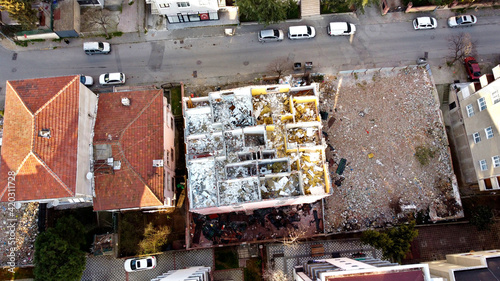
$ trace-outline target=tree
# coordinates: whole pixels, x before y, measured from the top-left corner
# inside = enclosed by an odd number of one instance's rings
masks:
[[[84,228],[82,224],[73,217],[61,218],[57,223],[55,228],[50,228],[46,231],[41,233],[37,238],[35,242],[35,253],[34,258],[35,268],[34,270],[35,280],[51,281],[68,280],[66,281],[81,280],[86,262],[85,253],[80,249],[85,243],[84,233]]]
[[[401,261],[409,251],[411,246],[411,242],[418,236],[418,232],[415,228],[415,221],[413,221],[408,224],[402,225],[384,232],[369,230],[363,232],[361,239],[362,243],[368,244],[383,251],[383,257],[392,261],[400,263]]]
[[[451,52],[452,60],[450,63],[450,65],[455,63],[457,61],[463,61],[467,57],[471,55],[475,50],[476,42],[472,41],[470,34],[461,32],[460,34],[450,36],[448,39],[449,48]]]
[[[278,76],[278,80],[284,75],[288,72],[292,70],[293,66],[292,62],[286,57],[278,57],[269,63],[267,67],[267,71],[272,73],[276,73]]]
[[[83,14],[82,18],[82,22],[87,26],[85,27],[91,28],[96,26],[103,29],[103,30],[105,34],[106,38],[110,38],[108,31],[108,29],[113,22],[112,17],[112,16],[109,10],[101,9],[100,8],[97,12],[95,9],[89,9]]]
[[[493,222],[493,213],[491,208],[487,206],[481,205],[476,207],[475,207],[472,212],[472,217],[471,215],[470,223],[475,226],[478,230],[482,231],[483,230],[489,230],[491,225]]]
[[[163,246],[167,244],[167,237],[171,232],[170,227],[166,226],[162,226],[156,229],[154,228],[152,223],[150,222],[146,227],[144,231],[144,239],[139,242],[140,254],[149,254],[159,252]]]
[[[35,28],[38,20],[37,14],[36,10],[32,8],[32,1],[28,0],[0,0],[0,10],[8,12],[10,17],[20,24],[23,30],[31,30]]]
[[[245,18],[251,20],[255,20],[262,24],[266,26],[273,23],[278,23],[286,20],[288,11],[290,7],[288,1],[280,0],[237,0],[237,5],[239,9],[241,15]]]

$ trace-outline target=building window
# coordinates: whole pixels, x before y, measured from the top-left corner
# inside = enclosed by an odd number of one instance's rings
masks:
[[[170,152],[171,158],[172,164],[174,161],[174,151],[171,147],[171,154]]]
[[[489,139],[493,137],[494,136],[493,131],[491,126],[487,128],[485,128],[485,131],[487,139]]]
[[[487,165],[486,160],[482,159],[484,160],[480,160],[479,163],[481,171],[483,171],[487,170]]]
[[[482,97],[477,100],[480,112],[481,111],[482,111],[486,109],[487,108],[485,99],[486,98]]]
[[[160,8],[169,8],[170,6],[170,4],[168,3],[161,3],[160,5],[159,3]]]
[[[174,128],[174,119],[172,116],[170,119],[170,127],[173,128]]]
[[[500,103],[500,92],[499,94],[498,90],[495,91],[491,93],[493,105],[494,104]]]
[[[177,6],[180,7],[190,7],[190,3],[188,2],[177,2]]]
[[[472,104],[468,104],[466,107],[468,117],[470,117],[474,116],[474,111],[473,106]]]
[[[493,165],[495,168],[500,167],[500,156],[496,155],[498,156],[493,156],[492,159]]]
[[[166,163],[167,161],[167,165],[169,168],[170,164],[169,162],[170,158],[169,151],[168,150],[166,151],[167,153],[166,161],[167,159]]]
[[[481,141],[481,138],[479,132],[477,132],[473,134],[474,143],[477,143]]]

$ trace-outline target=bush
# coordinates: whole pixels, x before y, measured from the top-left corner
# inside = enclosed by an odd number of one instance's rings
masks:
[[[472,210],[472,216],[470,220],[470,223],[475,226],[478,230],[482,231],[483,230],[489,230],[491,225],[493,222],[493,214],[492,210],[489,206],[485,206],[481,205],[476,207]]]
[[[35,280],[52,281],[65,280],[69,281],[76,280],[81,280],[86,263],[85,253],[80,249],[85,243],[85,236],[84,226],[77,220],[73,216],[59,218],[55,228],[50,228],[46,231],[41,233],[37,238],[35,242],[35,253],[34,258],[35,268],[34,270]]]
[[[430,160],[430,158],[433,158],[436,152],[427,147],[420,146],[416,147],[416,148],[415,156],[421,165],[424,166],[428,164]]]

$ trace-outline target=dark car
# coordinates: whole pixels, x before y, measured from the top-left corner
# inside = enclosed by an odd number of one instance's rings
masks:
[[[480,68],[479,65],[474,57],[466,57],[464,61],[465,67],[469,78],[473,80],[477,80],[480,78],[481,74]]]

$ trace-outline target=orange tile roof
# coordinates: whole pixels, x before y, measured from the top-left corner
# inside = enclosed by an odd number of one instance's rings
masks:
[[[15,182],[16,201],[74,197],[76,187],[77,155],[79,93],[79,76],[73,76],[7,81],[3,138],[3,144],[1,154],[0,179],[0,201],[7,201],[8,171],[17,171]],[[50,129],[51,138],[38,137],[38,132],[42,129]]]
[[[164,172],[163,167],[153,168],[153,160],[163,160],[164,156],[163,90],[147,90],[145,91],[117,92],[100,94],[98,104],[98,112],[95,125],[94,144],[107,144],[111,146],[113,161],[121,161],[121,169],[117,170],[110,174],[100,173],[95,169],[95,186],[94,211],[157,206],[163,206]],[[130,99],[130,106],[123,106],[121,100],[126,97]]]

